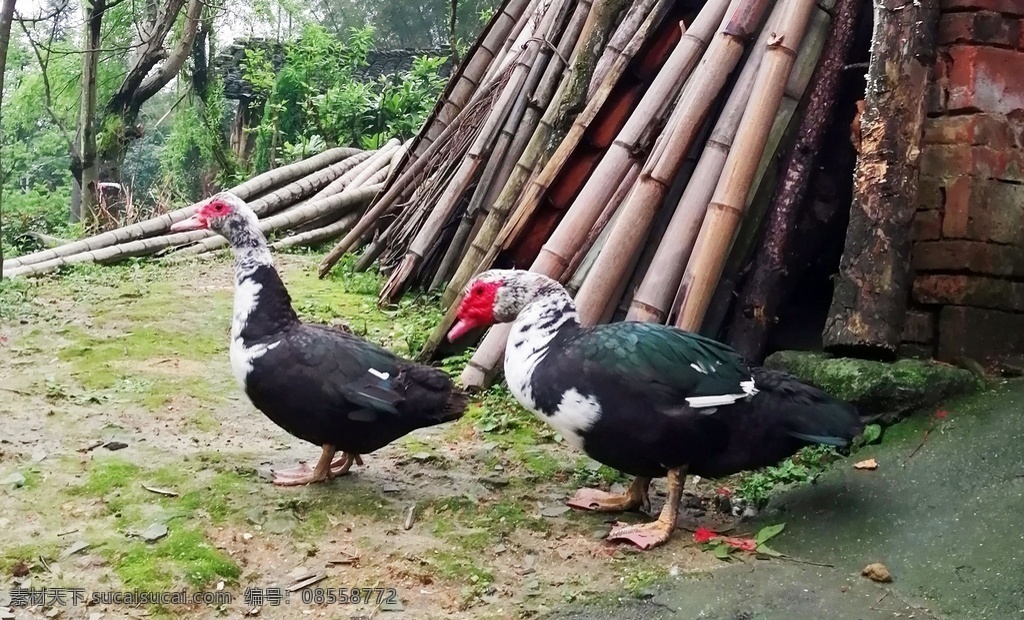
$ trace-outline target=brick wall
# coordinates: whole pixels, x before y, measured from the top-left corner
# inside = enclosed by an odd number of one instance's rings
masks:
[[[914,222],[915,240],[913,259],[915,277],[903,339],[903,354],[949,360],[964,355],[980,360],[1024,354],[1024,0],[943,0],[939,34],[940,51],[928,103],[929,115],[924,131],[918,208]]]

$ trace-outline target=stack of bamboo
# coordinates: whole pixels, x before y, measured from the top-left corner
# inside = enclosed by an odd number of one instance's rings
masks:
[[[730,253],[748,255],[758,236],[739,233],[741,227],[756,229],[768,205],[775,176],[767,172],[780,148],[794,132],[796,115],[829,35],[834,0],[708,0],[694,13],[693,2],[662,0],[571,2],[567,0],[507,0],[458,73],[388,188],[320,266],[323,276],[341,254],[369,242],[361,266],[377,260],[390,276],[381,294],[381,302],[392,302],[413,286],[440,291],[448,311],[420,356],[431,358],[452,323],[459,294],[474,274],[496,265],[526,267],[563,281],[575,292],[582,320],[590,324],[619,317],[671,323],[690,330],[699,329]],[[508,329],[491,328],[461,378],[468,387],[484,385],[498,367]],[[736,238],[745,239],[745,247],[733,247]]]
[[[394,172],[403,157],[405,149],[398,140],[392,140],[379,150],[370,151],[348,148],[334,148],[302,161],[263,173],[229,190],[248,202],[260,218],[260,225],[265,234],[275,233],[277,237],[272,244],[275,249],[320,243],[343,235],[358,221],[366,207],[383,187],[388,175]],[[131,257],[162,254],[168,257],[191,255],[225,247],[225,239],[206,230],[169,234],[170,225],[192,216],[204,202],[200,202],[142,222],[12,259],[3,261],[3,277],[48,273],[64,265],[79,263],[112,263]]]

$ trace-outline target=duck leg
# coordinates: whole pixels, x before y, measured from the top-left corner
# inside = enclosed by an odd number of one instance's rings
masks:
[[[279,486],[293,486],[304,485],[316,482],[321,482],[331,478],[331,464],[336,451],[335,447],[330,444],[323,444],[321,456],[312,472],[305,463],[300,464],[297,468],[276,472],[272,483]]]
[[[348,474],[353,464],[362,466],[363,462],[360,455],[344,452],[330,464],[330,472],[329,476],[332,478]]]
[[[646,511],[650,511],[650,503],[648,492],[651,479],[637,476],[624,494],[613,494],[594,489],[579,489],[573,497],[566,502],[571,507],[599,512],[622,512],[642,508]]]
[[[670,537],[675,527],[686,474],[686,467],[668,470],[668,496],[658,519],[651,523],[632,525],[616,524],[608,535],[608,540],[622,540],[631,542],[646,550],[665,543]]]

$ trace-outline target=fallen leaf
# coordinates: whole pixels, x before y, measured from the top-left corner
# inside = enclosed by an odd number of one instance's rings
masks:
[[[876,460],[872,458],[855,463],[854,466],[855,469],[874,470],[878,468],[878,464]]]
[[[60,558],[65,558],[75,554],[86,549],[91,545],[83,541],[77,541],[71,545],[60,554]]]
[[[23,560],[16,563],[12,568],[12,576],[17,578],[24,577],[28,575],[30,571],[28,564]]]
[[[892,576],[887,567],[881,563],[872,563],[865,567],[861,572],[862,575],[876,582],[884,583],[888,583],[892,581]]]

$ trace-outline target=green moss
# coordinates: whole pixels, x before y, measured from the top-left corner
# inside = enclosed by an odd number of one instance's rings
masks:
[[[182,493],[176,504],[184,514],[189,514],[195,511],[200,510],[206,513],[214,523],[224,522],[228,517],[239,513],[238,506],[239,498],[249,497],[247,491],[248,485],[252,484],[252,479],[248,477],[233,471],[219,471],[209,481],[199,487]]]
[[[854,403],[863,414],[879,414],[890,422],[915,409],[931,406],[953,396],[974,391],[982,387],[978,378],[968,371],[938,362],[904,359],[891,363],[845,358],[834,358],[818,353],[783,351],[774,354],[765,361],[766,367],[785,371],[817,385],[834,396]]]
[[[143,590],[168,590],[183,581],[197,589],[206,586],[217,580],[223,580],[235,584],[241,572],[237,564],[214,548],[198,530],[171,526],[168,536],[155,544],[133,542],[116,550],[107,547],[108,559],[116,572],[126,586]]]
[[[115,457],[106,457],[104,458],[94,458],[90,463],[86,480],[82,485],[71,489],[72,493],[80,495],[90,495],[102,497],[116,490],[123,489],[135,483],[140,470],[138,466],[125,460]]]
[[[350,485],[343,489],[323,487],[315,489],[307,489],[305,494],[289,501],[287,505],[299,521],[294,530],[294,536],[301,540],[312,540],[322,535],[341,519],[355,515],[371,517],[378,521],[394,516],[395,512],[390,503],[376,491],[356,485]]]

